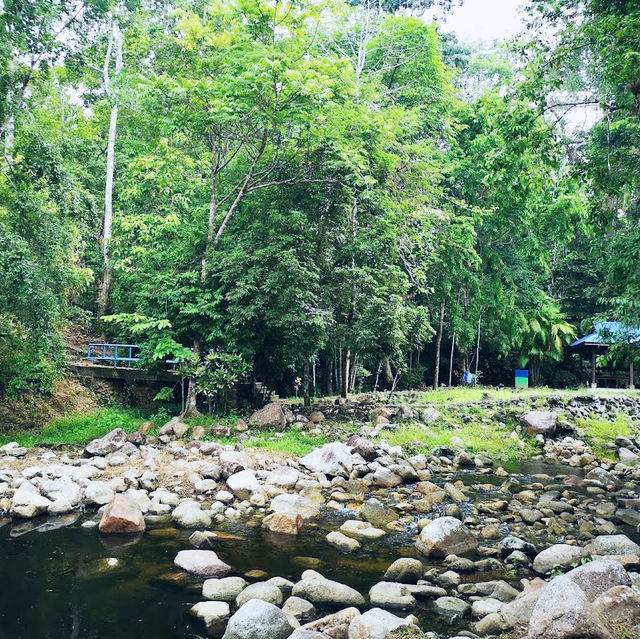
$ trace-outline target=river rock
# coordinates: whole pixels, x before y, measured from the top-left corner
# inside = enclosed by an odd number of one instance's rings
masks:
[[[41,494],[54,502],[67,502],[72,506],[76,506],[82,501],[82,491],[79,485],[67,477],[62,477],[57,479],[44,479],[39,482],[38,486]]]
[[[253,600],[247,604],[243,605],[229,620],[223,639],[285,639],[292,633],[292,628],[284,612],[273,604],[260,600]]]
[[[327,542],[334,547],[343,551],[351,551],[358,550],[362,545],[355,539],[347,536],[338,531],[331,531],[326,537]]]
[[[544,436],[551,436],[555,431],[557,426],[558,420],[557,414],[547,411],[530,411],[521,416],[521,420],[530,435],[542,434]]]
[[[432,521],[423,528],[416,543],[417,550],[426,556],[439,557],[444,557],[450,554],[463,555],[475,551],[479,545],[467,527],[456,517],[445,516]]]
[[[594,611],[611,624],[616,623],[637,623],[640,618],[640,594],[635,590],[627,586],[616,586],[599,595],[593,602],[593,607]]]
[[[371,605],[376,606],[381,606],[387,608],[394,608],[401,609],[410,608],[416,605],[417,601],[412,594],[409,586],[407,585],[395,582],[380,582],[371,587],[369,594]]]
[[[277,534],[296,535],[302,530],[303,524],[303,519],[299,514],[295,515],[287,513],[272,513],[263,519],[262,523],[262,527],[269,531]]]
[[[345,535],[346,535],[360,541],[365,540],[376,540],[386,535],[385,531],[374,527],[368,522],[364,522],[357,520],[347,520],[340,526],[339,531]]]
[[[373,608],[363,614],[355,617],[349,624],[348,639],[387,639],[390,635],[392,631],[404,626],[410,625],[408,621],[379,608]]]
[[[12,516],[27,519],[32,518],[47,511],[53,502],[41,495],[39,491],[33,484],[28,481],[24,481],[14,493],[10,512]]]
[[[303,521],[314,519],[320,516],[320,511],[316,504],[308,498],[297,494],[283,494],[273,498],[270,506],[274,513],[280,513],[289,515],[295,517],[300,516]]]
[[[286,418],[282,406],[277,403],[270,403],[253,413],[249,419],[249,423],[257,426],[260,428],[272,428],[283,429],[286,425]]]
[[[332,442],[314,450],[300,459],[300,463],[306,468],[312,472],[323,473],[336,476],[347,476],[351,471],[353,467],[353,458],[350,447],[340,442]]]
[[[171,515],[173,521],[180,527],[189,529],[208,528],[212,525],[212,517],[208,512],[201,510],[200,503],[193,500],[185,500],[178,505],[173,511]]]
[[[599,615],[593,611],[585,594],[574,582],[563,575],[554,579],[541,591],[540,595],[529,621],[528,639],[614,639],[612,635]]]
[[[607,559],[603,559],[590,562],[574,569],[568,572],[565,576],[581,588],[590,602],[611,588],[618,586],[631,586],[631,580],[628,574],[624,568],[618,561]]]
[[[300,476],[299,470],[286,466],[281,466],[270,472],[265,483],[289,490],[294,488]]]
[[[471,610],[472,614],[477,617],[484,617],[492,613],[499,612],[503,605],[503,602],[488,596],[487,598],[483,598],[473,602]]]
[[[373,485],[384,488],[393,488],[403,483],[402,478],[384,466],[379,466],[373,474]]]
[[[384,580],[403,583],[415,583],[423,577],[424,569],[423,563],[416,559],[408,558],[399,558],[388,567],[384,575]]]
[[[383,528],[394,521],[398,520],[398,515],[394,510],[384,505],[378,498],[370,498],[364,502],[360,508],[359,514],[364,519],[376,527]]]
[[[219,559],[216,553],[210,550],[181,550],[174,559],[174,564],[180,568],[192,574],[203,577],[225,576],[231,571],[231,567]]]
[[[101,506],[107,504],[113,499],[114,491],[107,482],[101,481],[91,481],[84,487],[84,499],[86,503]]]
[[[236,599],[236,604],[240,608],[243,604],[252,599],[257,599],[277,605],[282,604],[283,598],[281,590],[275,585],[265,582],[258,582],[249,585],[240,592]]]
[[[237,597],[248,584],[242,577],[234,576],[232,577],[214,578],[208,579],[203,583],[202,592],[202,596],[209,600],[230,602],[235,601]]]
[[[533,562],[533,569],[539,574],[545,574],[551,572],[555,566],[567,567],[587,556],[586,552],[583,548],[566,544],[555,544],[537,554]]]
[[[349,607],[333,614],[321,618],[301,626],[300,631],[312,631],[319,632],[333,639],[347,639],[349,626],[352,620],[361,614],[356,607]]]
[[[207,601],[205,602],[200,602],[191,607],[190,613],[202,620],[203,620],[208,629],[210,628],[214,628],[230,615],[230,611],[229,604],[221,601]]]
[[[631,554],[640,555],[640,546],[634,542],[628,537],[622,534],[617,534],[613,535],[602,535],[598,536],[588,544],[586,545],[585,550],[591,555],[626,555]]]
[[[303,579],[296,584],[292,591],[292,595],[306,599],[310,601],[315,605],[329,605],[362,606],[365,602],[364,597],[356,590],[344,584],[324,578],[313,577],[311,578]]]
[[[259,483],[253,471],[249,470],[244,470],[233,474],[227,478],[226,482],[230,489],[237,498],[243,500],[249,500],[251,496],[260,492],[261,488]]]
[[[312,630],[305,630],[298,627],[289,637],[289,639],[331,639],[331,637],[327,634]]]
[[[103,513],[99,525],[99,531],[104,534],[133,533],[143,532],[146,528],[144,518],[140,507],[138,503],[128,495],[124,494],[116,494],[111,501]]]
[[[517,551],[522,552],[532,558],[536,556],[537,551],[534,545],[527,541],[518,537],[512,536],[507,536],[499,542],[498,547],[503,558],[509,556],[512,552]]]
[[[434,607],[436,612],[444,616],[449,617],[453,620],[458,620],[463,618],[468,615],[471,608],[471,606],[463,600],[456,597],[444,596],[434,600]]]
[[[540,578],[536,578],[527,583],[524,590],[512,601],[503,606],[500,613],[507,627],[514,627],[527,624],[539,597],[541,591],[546,586],[546,582]]]
[[[121,449],[127,442],[127,435],[124,430],[120,428],[116,428],[105,435],[101,438],[95,439],[88,444],[85,448],[84,451],[87,456],[105,456],[108,454],[113,453]]]

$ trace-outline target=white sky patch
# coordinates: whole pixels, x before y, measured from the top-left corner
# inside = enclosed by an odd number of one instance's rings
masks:
[[[522,0],[464,0],[462,6],[457,6],[443,15],[442,12],[432,16],[441,26],[443,31],[453,31],[460,40],[466,41],[491,43],[496,40],[505,41],[521,33],[524,28],[524,22],[521,14],[526,2]]]

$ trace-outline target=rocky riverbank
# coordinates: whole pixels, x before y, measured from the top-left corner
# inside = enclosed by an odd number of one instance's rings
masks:
[[[452,637],[527,636],[533,639],[640,637],[640,548],[635,542],[640,520],[638,441],[632,436],[612,440],[619,462],[598,459],[584,442],[569,435],[555,412],[531,411],[520,416],[522,429],[539,440],[543,451],[536,462],[507,472],[485,454],[470,454],[461,442],[430,455],[414,455],[379,438],[387,423],[398,420],[399,412],[377,407],[367,417],[372,421],[341,441],[331,442],[299,458],[206,441],[185,439],[188,430],[180,420],[169,421],[157,438],[116,430],[82,448],[59,451],[8,444],[0,449],[0,507],[16,536],[43,526],[72,525],[98,529],[95,534],[150,534],[155,529],[180,528],[193,530],[189,545],[175,555],[175,570],[200,591],[202,600],[190,609],[211,635],[229,639],[278,638]],[[231,520],[248,527],[260,525],[264,544],[311,533],[330,551],[366,561],[382,548],[386,557],[398,550],[365,592],[325,576],[322,561],[297,575],[264,574],[257,570],[240,574],[226,559],[219,529]],[[290,421],[272,405],[249,421],[277,419],[283,429]],[[308,415],[309,428],[322,427],[324,411]]]

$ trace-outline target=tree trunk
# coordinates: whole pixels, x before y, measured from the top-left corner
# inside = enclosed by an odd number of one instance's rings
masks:
[[[342,364],[341,391],[341,396],[346,399],[348,396],[349,386],[351,357],[351,353],[349,348],[347,348],[344,357]]]
[[[448,386],[451,387],[452,385],[453,362],[454,357],[455,341],[455,330],[453,330],[450,355]]]
[[[434,366],[434,390],[437,390],[439,386],[439,372],[440,368],[441,346],[444,325],[445,303],[443,302],[440,310],[439,325],[436,340],[435,365]]]
[[[475,383],[477,383],[477,379],[479,362],[480,343],[481,327],[481,315],[478,320],[477,339],[476,350],[475,373]]]
[[[305,407],[310,406],[311,402],[310,399],[310,393],[309,389],[310,385],[310,363],[309,358],[306,358],[304,363],[303,372],[303,378],[302,382],[303,392],[303,403]]]
[[[394,377],[390,362],[390,358],[388,356],[384,358],[384,371],[385,379],[389,388],[392,385],[394,380]]]
[[[197,407],[197,389],[195,380],[193,378],[189,378],[189,382],[187,396],[184,409],[181,417],[198,416],[201,414]],[[200,361],[202,347],[200,341],[196,339],[194,342],[193,350],[196,361]]]
[[[103,266],[103,276],[100,288],[98,302],[98,319],[106,313],[108,307],[112,281],[111,246],[113,211],[113,188],[115,157],[115,142],[117,130],[118,106],[112,95],[113,102],[111,110],[108,138],[106,172],[103,230],[102,238]],[[115,55],[115,73],[116,77],[121,71],[123,66],[122,45],[122,36],[116,17],[112,21],[112,28],[104,64],[103,79],[106,93],[110,96],[110,87],[109,68],[112,49]]]

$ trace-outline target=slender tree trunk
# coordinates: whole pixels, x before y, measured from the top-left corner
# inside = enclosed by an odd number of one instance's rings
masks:
[[[111,110],[108,137],[105,188],[104,215],[102,241],[103,263],[103,275],[98,298],[98,319],[106,313],[108,307],[112,281],[111,247],[113,212],[113,188],[115,161],[115,143],[117,131],[118,107],[115,97],[111,96],[113,102]],[[103,80],[106,93],[110,96],[110,83],[109,70],[112,51],[115,55],[115,76],[119,74],[123,67],[122,42],[122,36],[116,17],[112,21],[112,28],[106,54],[103,75]]]
[[[384,373],[386,382],[389,388],[393,383],[394,377],[390,362],[390,358],[388,356],[384,358],[383,366],[384,364]]]
[[[344,356],[342,368],[341,389],[341,396],[346,399],[348,397],[349,387],[350,372],[351,356],[351,352],[349,348],[347,348]]]
[[[311,392],[313,397],[315,397],[317,393],[316,388],[316,363],[315,358],[312,364],[312,390]]]
[[[475,372],[475,380],[477,384],[477,378],[479,362],[480,343],[481,329],[481,315],[478,320],[477,337],[476,351]]]
[[[444,325],[445,303],[443,302],[440,310],[439,325],[436,340],[435,365],[434,366],[434,383],[433,381],[434,390],[437,390],[439,386],[439,372],[440,368],[441,346]]]
[[[449,370],[448,385],[450,387],[452,386],[452,382],[453,362],[454,357],[455,341],[456,335],[454,330],[452,334],[452,338],[450,356]]]
[[[197,416],[201,414],[197,407],[197,392],[196,383],[193,378],[189,378],[188,391],[184,409],[182,415],[184,417],[193,416]],[[195,359],[199,361],[201,357],[202,346],[199,340],[194,340],[193,350]]]
[[[351,368],[350,382],[349,387],[350,391],[353,391],[355,389],[355,385],[357,373],[358,363],[358,354],[356,353],[353,359],[353,362]]]
[[[310,386],[310,363],[309,358],[306,358],[304,363],[303,372],[303,378],[302,382],[303,392],[303,403],[305,407],[311,405],[309,388]]]

